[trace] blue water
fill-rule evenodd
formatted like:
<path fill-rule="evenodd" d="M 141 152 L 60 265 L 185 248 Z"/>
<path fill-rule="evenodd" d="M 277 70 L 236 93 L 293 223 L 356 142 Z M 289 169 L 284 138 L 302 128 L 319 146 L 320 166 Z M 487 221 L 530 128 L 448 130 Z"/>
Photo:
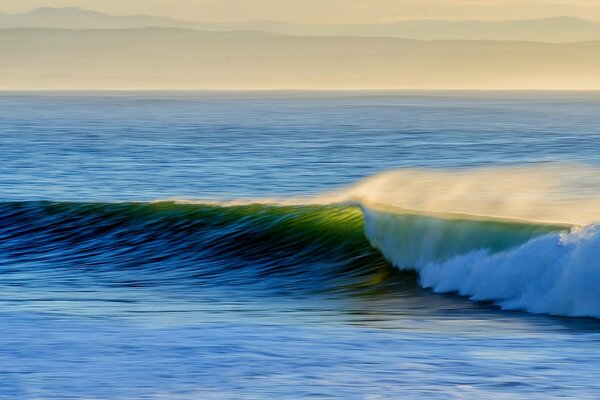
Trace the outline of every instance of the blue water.
<path fill-rule="evenodd" d="M 343 189 L 384 171 L 414 168 L 467 171 L 516 165 L 526 168 L 555 163 L 585 165 L 591 172 L 600 166 L 600 93 L 559 92 L 375 92 L 315 93 L 305 92 L 225 93 L 109 92 L 81 93 L 17 92 L 0 94 L 0 344 L 0 398 L 97 399 L 437 398 L 533 399 L 553 397 L 596 399 L 600 390 L 596 369 L 600 362 L 600 319 L 570 317 L 555 301 L 509 308 L 481 288 L 437 290 L 443 283 L 424 284 L 419 269 L 395 269 L 393 258 L 373 247 L 364 233 L 364 209 L 352 204 L 282 206 L 252 203 L 260 199 L 305 197 Z M 516 246 L 529 255 L 564 228 L 482 222 L 477 232 L 493 232 L 477 239 L 495 253 L 488 266 Z M 600 237 L 592 227 L 584 245 L 575 248 L 572 265 L 584 265 L 576 279 L 595 283 L 600 267 L 597 254 Z M 600 313 L 600 290 L 591 284 L 578 286 L 577 309 L 590 316 Z M 535 266 L 542 287 L 549 283 L 544 264 L 512 255 L 508 264 L 518 262 L 519 272 Z M 511 285 L 501 276 L 490 274 L 491 286 Z M 417 240 L 439 244 L 428 234 Z M 527 283 L 539 279 L 529 273 Z M 480 303 L 467 298 L 478 294 Z"/>

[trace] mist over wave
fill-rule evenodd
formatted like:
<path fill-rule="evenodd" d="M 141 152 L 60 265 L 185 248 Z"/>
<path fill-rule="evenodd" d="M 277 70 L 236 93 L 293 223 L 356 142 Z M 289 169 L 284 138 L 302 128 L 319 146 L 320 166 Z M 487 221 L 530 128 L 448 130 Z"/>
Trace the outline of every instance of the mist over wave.
<path fill-rule="evenodd" d="M 394 212 L 407 211 L 428 214 L 459 216 L 466 218 L 489 218 L 572 225 L 587 225 L 600 220 L 600 168 L 584 165 L 553 163 L 543 163 L 531 166 L 495 167 L 447 170 L 433 169 L 403 169 L 380 174 L 367 179 L 340 194 L 338 200 L 354 200 L 372 209 Z"/>

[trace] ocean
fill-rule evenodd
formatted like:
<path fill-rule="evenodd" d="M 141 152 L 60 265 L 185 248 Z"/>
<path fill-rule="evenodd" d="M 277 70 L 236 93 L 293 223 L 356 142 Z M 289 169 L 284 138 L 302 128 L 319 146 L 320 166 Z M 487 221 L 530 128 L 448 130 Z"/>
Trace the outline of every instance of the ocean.
<path fill-rule="evenodd" d="M 305 92 L 0 92 L 0 399 L 541 399 L 554 398 L 597 399 L 600 392 L 600 226 L 600 92 Z"/>

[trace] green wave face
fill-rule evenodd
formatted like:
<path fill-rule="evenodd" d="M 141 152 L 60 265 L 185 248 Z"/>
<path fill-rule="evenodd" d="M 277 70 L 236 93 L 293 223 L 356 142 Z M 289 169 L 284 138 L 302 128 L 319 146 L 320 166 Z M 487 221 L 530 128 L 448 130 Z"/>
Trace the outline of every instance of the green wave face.
<path fill-rule="evenodd" d="M 203 204 L 183 204 L 172 202 L 142 203 L 69 203 L 30 202 L 0 204 L 0 255 L 23 273 L 35 272 L 34 277 L 53 279 L 60 277 L 83 282 L 84 278 L 112 285 L 173 285 L 232 286 L 265 291 L 355 291 L 388 285 L 387 276 L 399 275 L 369 243 L 364 236 L 361 209 L 351 206 L 274 206 L 253 204 L 240 206 L 226 206 Z"/>

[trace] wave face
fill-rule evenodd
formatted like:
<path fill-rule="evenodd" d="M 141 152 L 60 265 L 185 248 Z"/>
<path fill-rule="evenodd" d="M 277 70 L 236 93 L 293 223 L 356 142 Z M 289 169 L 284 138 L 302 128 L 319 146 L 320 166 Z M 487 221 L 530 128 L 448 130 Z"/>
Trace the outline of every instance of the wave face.
<path fill-rule="evenodd" d="M 362 215 L 359 208 L 351 206 L 287 206 L 251 205 L 225 206 L 205 204 L 182 204 L 174 202 L 140 203 L 73 203 L 27 202 L 0 204 L 0 262 L 3 282 L 21 285 L 50 284 L 59 282 L 71 285 L 104 285 L 135 286 L 164 285 L 216 287 L 240 287 L 281 292 L 359 290 L 370 287 L 374 283 L 385 284 L 385 277 L 395 273 L 378 252 L 370 246 L 363 233 Z"/>

